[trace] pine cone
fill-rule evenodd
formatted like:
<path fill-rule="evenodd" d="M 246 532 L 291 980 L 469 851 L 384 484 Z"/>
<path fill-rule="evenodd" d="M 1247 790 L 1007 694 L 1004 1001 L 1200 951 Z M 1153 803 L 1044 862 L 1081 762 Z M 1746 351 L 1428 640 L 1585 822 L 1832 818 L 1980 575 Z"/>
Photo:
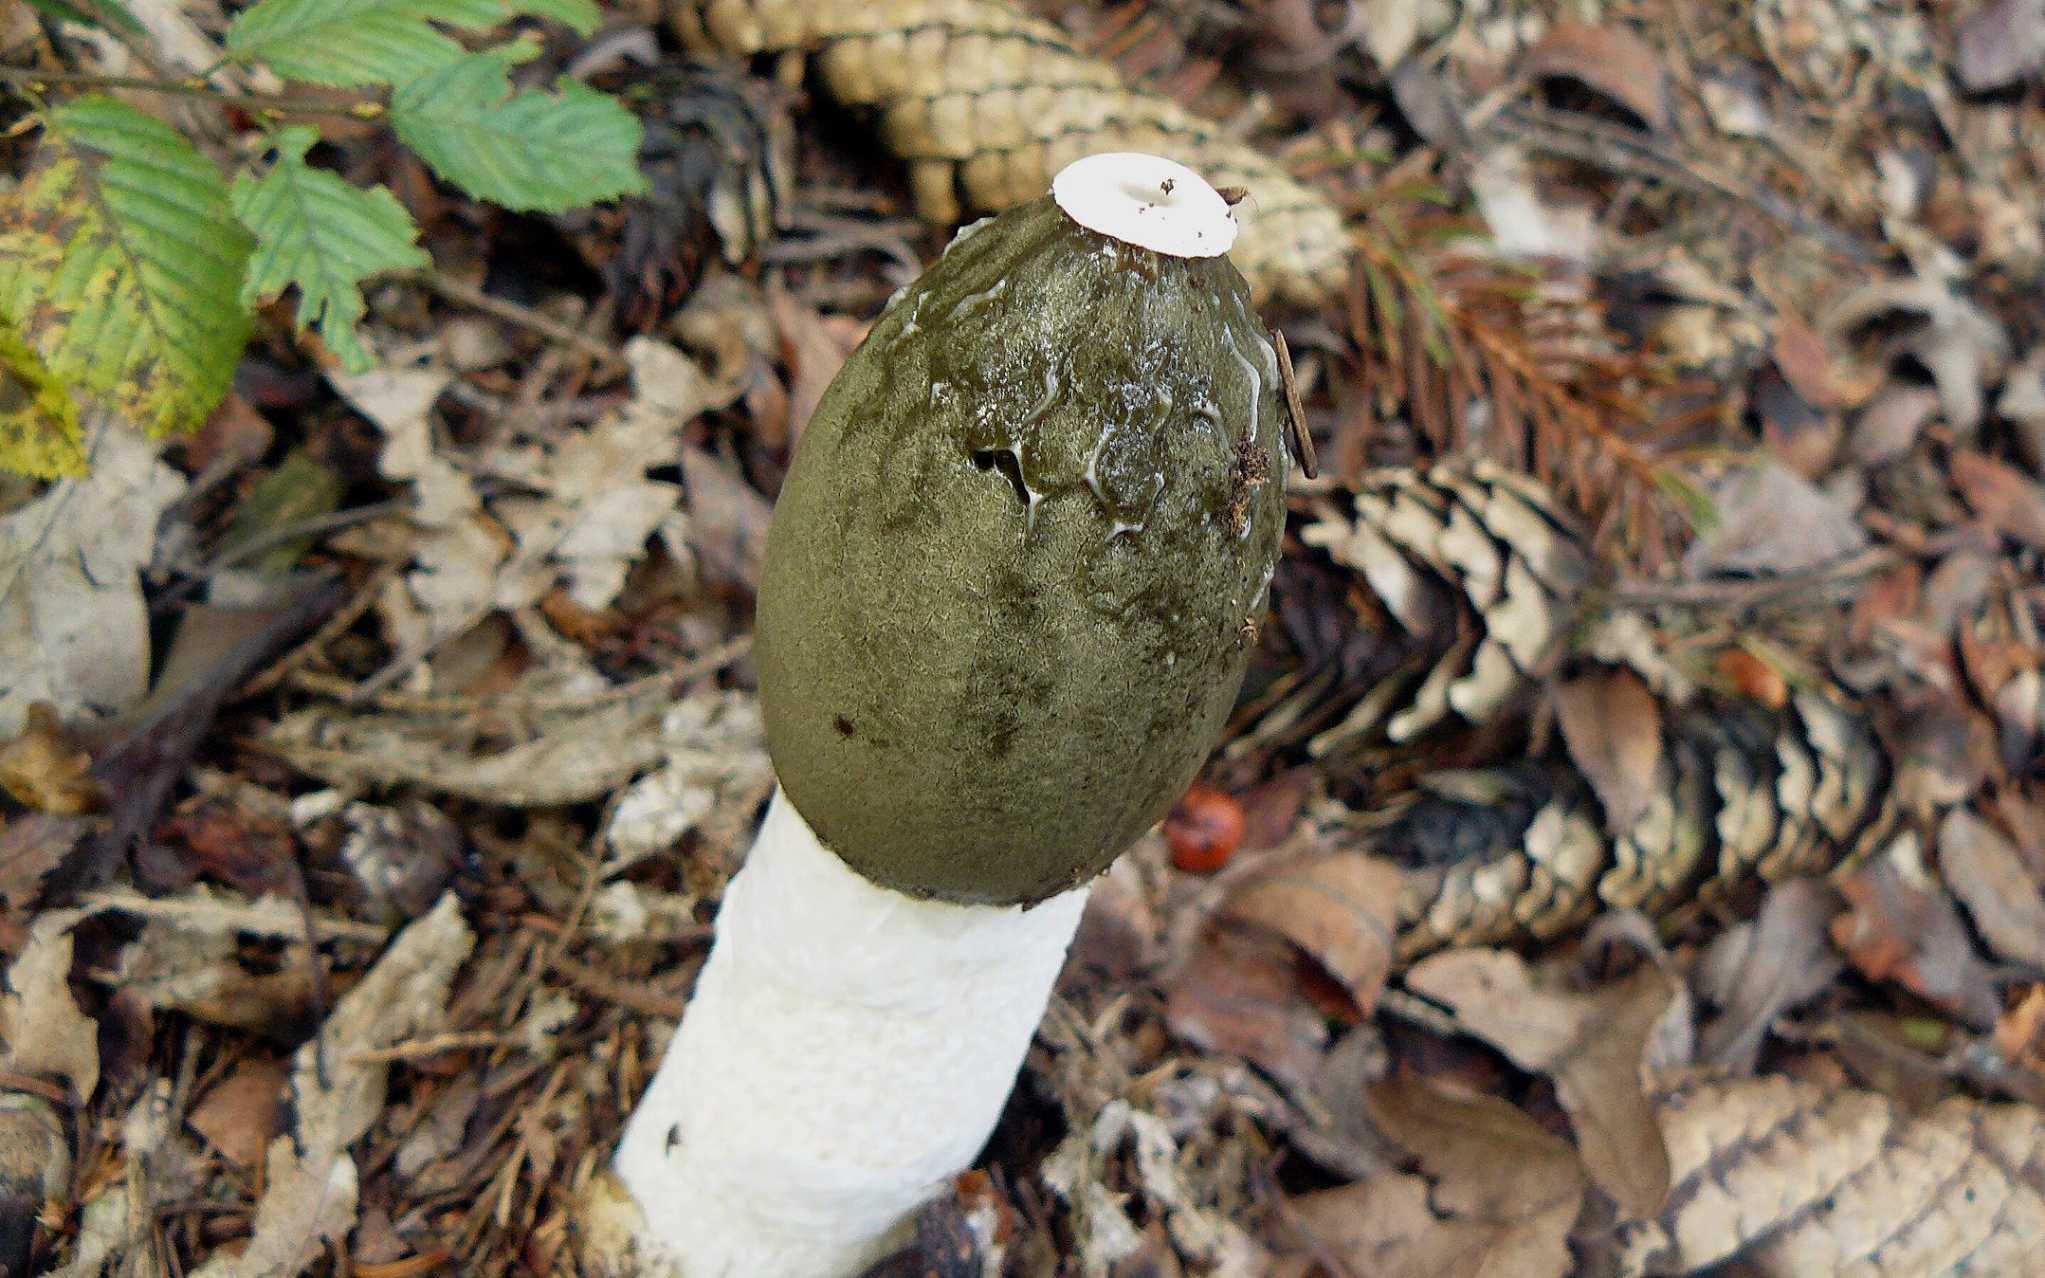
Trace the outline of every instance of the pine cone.
<path fill-rule="evenodd" d="M 1591 566 L 1585 533 L 1533 482 L 1487 463 L 1381 470 L 1366 477 L 1344 512 L 1333 502 L 1319 502 L 1301 538 L 1358 573 L 1396 629 L 1387 639 L 1411 649 L 1417 658 L 1404 661 L 1408 676 L 1382 682 L 1356 703 L 1342 722 L 1311 741 L 1310 752 L 1323 755 L 1349 740 L 1379 734 L 1393 743 L 1406 743 L 1454 721 L 1479 726 L 1522 707 L 1562 657 Z"/>
<path fill-rule="evenodd" d="M 1606 908 L 1639 910 L 1671 929 L 1715 905 L 1747 905 L 1769 882 L 1825 874 L 1858 862 L 1893 826 L 1884 757 L 1867 723 L 1817 693 L 1799 693 L 1782 713 L 1772 713 L 1750 704 L 1708 699 L 1684 709 L 1665 730 L 1664 753 L 1651 798 L 1628 830 L 1610 835 L 1588 788 L 1572 769 L 1556 761 L 1422 778 L 1417 798 L 1372 838 L 1373 849 L 1409 867 L 1398 918 L 1400 957 L 1408 961 L 1445 946 L 1511 943 L 1557 936 Z"/>
<path fill-rule="evenodd" d="M 1656 1096 L 1674 1175 L 1672 1191 L 1658 1218 L 1622 1225 L 1617 1240 L 1619 1271 L 1628 1276 L 1686 1275 L 1737 1257 L 1747 1272 L 1784 1278 L 1939 1278 L 1966 1274 L 2029 1278 L 2045 1275 L 2045 1125 L 2034 1108 L 1950 1098 L 1923 1115 L 1910 1115 L 1882 1095 L 1775 1076 L 1742 1080 L 1675 1079 Z"/>
<path fill-rule="evenodd" d="M 1161 154 L 1192 167 L 1218 187 L 1244 186 L 1250 194 L 1238 214 L 1244 226 L 1230 257 L 1251 283 L 1255 297 L 1318 305 L 1333 296 L 1347 278 L 1347 240 L 1340 215 L 1326 199 L 1293 179 L 1260 153 L 1159 95 L 1125 86 L 1113 66 L 1079 53 L 1059 29 L 994 0 L 682 0 L 671 18 L 685 43 L 694 49 L 736 55 L 797 51 L 812 53 L 826 89 L 843 105 L 875 114 L 886 146 L 906 160 L 919 212 L 929 221 L 950 226 L 962 219 L 962 207 L 991 213 L 1036 198 L 1065 165 L 1089 153 L 1135 150 Z"/>

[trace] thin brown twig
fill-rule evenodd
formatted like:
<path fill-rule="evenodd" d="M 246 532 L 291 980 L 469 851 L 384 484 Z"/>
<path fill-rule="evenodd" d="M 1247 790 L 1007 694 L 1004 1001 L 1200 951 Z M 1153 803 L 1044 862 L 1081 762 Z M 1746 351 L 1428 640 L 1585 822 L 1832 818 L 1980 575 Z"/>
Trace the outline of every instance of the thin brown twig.
<path fill-rule="evenodd" d="M 529 329 L 553 340 L 567 344 L 613 370 L 625 367 L 624 355 L 615 347 L 533 309 L 487 293 L 477 287 L 438 270 L 425 270 L 418 276 L 431 290 L 449 300 Z"/>
<path fill-rule="evenodd" d="M 677 689 L 724 668 L 751 651 L 752 634 L 742 634 L 672 670 L 646 675 L 591 694 L 498 695 L 485 698 L 466 693 L 418 694 L 384 691 L 359 700 L 374 709 L 417 714 L 469 714 L 486 710 L 508 714 L 583 711 L 627 701 L 664 687 Z M 290 676 L 294 687 L 343 700 L 357 700 L 357 683 L 316 671 L 300 671 Z"/>
<path fill-rule="evenodd" d="M 645 988 L 628 984 L 595 967 L 583 964 L 564 955 L 551 958 L 550 967 L 583 991 L 641 1014 L 679 1021 L 687 1002 L 677 997 L 659 994 Z"/>
<path fill-rule="evenodd" d="M 501 1046 L 514 1041 L 511 1036 L 495 1031 L 454 1031 L 401 1041 L 381 1048 L 371 1049 L 352 1054 L 349 1059 L 355 1064 L 378 1064 L 436 1056 L 449 1052 Z"/>
<path fill-rule="evenodd" d="M 1752 607 L 1865 576 L 1901 562 L 1903 555 L 1891 547 L 1876 546 L 1839 560 L 1799 572 L 1763 578 L 1666 582 L 1632 579 L 1615 584 L 1610 595 L 1615 602 L 1631 605 L 1680 605 L 1725 608 Z"/>
<path fill-rule="evenodd" d="M 259 113 L 322 116 L 343 116 L 355 119 L 377 119 L 386 112 L 383 104 L 363 99 L 326 105 L 300 97 L 223 91 L 199 79 L 163 79 L 70 72 L 51 72 L 0 65 L 0 80 L 32 91 L 49 86 L 162 93 L 170 95 L 198 97 Z"/>

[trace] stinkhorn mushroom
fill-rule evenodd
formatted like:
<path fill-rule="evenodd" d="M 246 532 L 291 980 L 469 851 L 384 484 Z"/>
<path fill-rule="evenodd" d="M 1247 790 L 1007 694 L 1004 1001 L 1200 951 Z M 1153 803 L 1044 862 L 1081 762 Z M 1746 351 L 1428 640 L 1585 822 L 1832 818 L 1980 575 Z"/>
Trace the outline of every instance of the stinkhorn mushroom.
<path fill-rule="evenodd" d="M 856 1272 L 896 1242 L 909 1216 L 968 1164 L 992 1131 L 1044 1009 L 1094 876 L 1169 809 L 1213 746 L 1238 690 L 1279 549 L 1286 468 L 1278 362 L 1226 252 L 1236 231 L 1229 202 L 1190 169 L 1154 156 L 1116 153 L 1075 162 L 1044 197 L 961 231 L 939 261 L 892 300 L 814 411 L 777 504 L 759 600 L 755 651 L 769 750 L 780 784 L 756 843 L 723 898 L 715 943 L 665 1058 L 635 1112 L 586 1223 L 613 1274 L 827 1278 Z"/>

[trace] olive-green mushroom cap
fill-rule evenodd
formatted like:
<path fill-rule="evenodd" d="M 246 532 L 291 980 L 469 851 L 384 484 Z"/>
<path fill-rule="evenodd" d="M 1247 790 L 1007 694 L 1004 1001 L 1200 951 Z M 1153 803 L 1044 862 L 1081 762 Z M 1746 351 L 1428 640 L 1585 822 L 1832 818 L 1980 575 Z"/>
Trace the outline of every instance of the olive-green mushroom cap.
<path fill-rule="evenodd" d="M 1225 257 L 1176 258 L 1079 227 L 1048 196 L 966 230 L 922 277 L 893 300 L 828 390 L 804 432 L 771 526 L 755 643 L 769 749 L 783 789 L 823 842 L 866 879 L 918 896 L 996 905 L 1039 901 L 1091 878 L 1168 810 L 1213 747 L 1239 687 L 1280 545 L 1286 460 L 1277 360 L 1252 311 L 1246 282 Z"/>

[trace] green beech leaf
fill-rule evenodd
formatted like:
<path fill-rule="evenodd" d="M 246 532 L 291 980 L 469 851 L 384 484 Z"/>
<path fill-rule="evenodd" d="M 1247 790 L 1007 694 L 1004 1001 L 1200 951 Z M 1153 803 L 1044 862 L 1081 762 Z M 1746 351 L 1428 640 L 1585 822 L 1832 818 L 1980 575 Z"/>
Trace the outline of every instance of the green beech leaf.
<path fill-rule="evenodd" d="M 429 75 L 398 87 L 390 103 L 390 119 L 397 134 L 442 178 L 481 198 L 514 210 L 559 212 L 646 189 L 636 161 L 642 132 L 639 120 L 619 102 L 572 79 L 561 79 L 553 92 L 511 89 L 507 66 L 533 55 L 532 45 L 516 43 L 468 55 Z"/>
<path fill-rule="evenodd" d="M 226 187 L 215 167 L 169 125 L 113 99 L 94 94 L 49 111 L 44 136 L 17 192 L 0 207 L 0 327 L 17 335 L 0 360 L 30 393 L 11 388 L 0 421 L 0 465 L 43 473 L 82 468 L 75 414 L 44 414 L 33 429 L 22 414 L 55 383 L 84 405 L 105 409 L 155 436 L 198 427 L 226 394 L 252 322 L 238 296 L 251 241 L 229 212 Z"/>
<path fill-rule="evenodd" d="M 238 15 L 227 31 L 227 50 L 240 61 L 259 61 L 286 78 L 338 87 L 401 83 L 455 62 L 464 55 L 464 48 L 439 27 L 484 32 L 517 16 L 529 14 L 559 21 L 586 36 L 599 19 L 592 0 L 264 0 Z"/>
<path fill-rule="evenodd" d="M 417 227 L 390 191 L 380 186 L 366 190 L 352 186 L 334 173 L 310 166 L 304 157 L 319 136 L 313 128 L 296 126 L 280 130 L 271 140 L 278 157 L 268 172 L 259 177 L 243 172 L 229 192 L 234 213 L 255 237 L 255 248 L 241 292 L 242 303 L 251 306 L 292 286 L 299 290 L 298 325 L 317 325 L 325 343 L 350 371 L 362 372 L 374 364 L 355 328 L 366 309 L 360 283 L 378 272 L 425 267 L 430 259 L 416 244 Z"/>
<path fill-rule="evenodd" d="M 119 0 L 64 0 L 27 0 L 30 7 L 52 18 L 105 29 L 116 28 L 138 35 L 146 34 L 146 30 Z"/>

